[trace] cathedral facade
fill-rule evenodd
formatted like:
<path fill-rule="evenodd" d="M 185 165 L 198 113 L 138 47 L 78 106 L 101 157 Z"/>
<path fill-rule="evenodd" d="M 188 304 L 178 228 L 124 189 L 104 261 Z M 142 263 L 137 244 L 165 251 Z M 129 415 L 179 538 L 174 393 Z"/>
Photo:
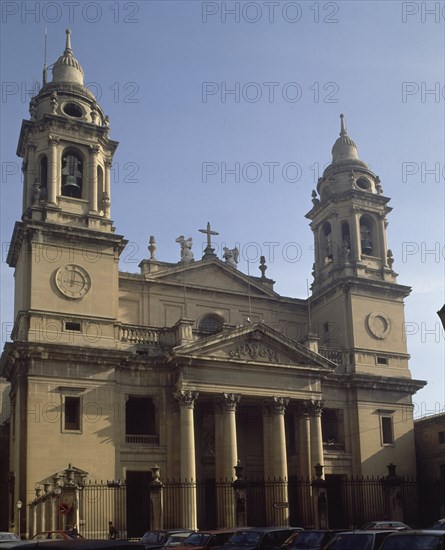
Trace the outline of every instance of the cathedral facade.
<path fill-rule="evenodd" d="M 315 245 L 312 294 L 307 300 L 278 295 L 262 261 L 258 278 L 237 270 L 237 250 L 227 250 L 223 261 L 214 254 L 211 225 L 203 230 L 209 242 L 202 258 L 194 258 L 188 241 L 180 236 L 181 261 L 174 263 L 158 260 L 153 239 L 139 273 L 119 272 L 119 257 L 126 245 L 125 237 L 115 231 L 110 215 L 111 195 L 110 170 L 118 143 L 110 138 L 110 121 L 83 82 L 83 70 L 73 54 L 68 30 L 65 50 L 52 67 L 52 82 L 45 82 L 30 104 L 30 117 L 22 123 L 17 153 L 23 160 L 24 180 L 21 219 L 15 226 L 7 262 L 15 274 L 15 325 L 1 357 L 1 374 L 10 384 L 10 522 L 17 521 L 16 500 L 27 504 L 35 498 L 35 486 L 51 485 L 54 474 L 71 465 L 91 479 L 139 481 L 157 465 L 162 478 L 184 482 L 234 480 L 234 465 L 242 464 L 245 478 L 280 479 L 313 478 L 315 465 L 323 466 L 321 477 L 328 480 L 346 476 L 385 475 L 388 463 L 397 464 L 399 474 L 413 475 L 416 470 L 411 396 L 425 383 L 411 379 L 404 333 L 404 301 L 411 289 L 398 284 L 386 238 L 387 215 L 391 210 L 379 179 L 358 156 L 356 144 L 348 135 L 342 116 L 340 136 L 332 148 L 332 161 L 319 180 L 308 215 Z M 197 528 L 198 522 L 193 489 L 183 504 L 176 527 Z M 233 508 L 218 510 L 219 526 L 233 525 Z M 32 518 L 22 512 L 20 532 L 29 532 Z M 289 338 L 288 326 L 298 327 L 301 339 Z M 288 497 L 284 483 L 278 501 L 286 504 Z M 285 505 L 272 511 L 286 515 Z"/>

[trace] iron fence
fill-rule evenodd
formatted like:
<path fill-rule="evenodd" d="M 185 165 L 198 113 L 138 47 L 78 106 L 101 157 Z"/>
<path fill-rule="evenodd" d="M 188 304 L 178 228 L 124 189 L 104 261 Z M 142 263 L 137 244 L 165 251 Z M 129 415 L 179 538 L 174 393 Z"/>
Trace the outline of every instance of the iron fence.
<path fill-rule="evenodd" d="M 118 538 L 138 537 L 151 527 L 150 482 L 146 483 L 136 495 L 127 484 L 119 482 L 89 482 L 75 488 L 71 487 L 56 497 L 49 493 L 35 499 L 29 506 L 30 534 L 37 531 L 68 527 L 73 523 L 77 523 L 80 534 L 87 538 L 103 539 L 108 537 L 108 522 L 112 520 L 118 530 Z M 327 497 L 329 526 L 333 528 L 357 528 L 372 520 L 397 519 L 391 516 L 391 506 L 395 495 L 400 502 L 399 511 L 405 522 L 414 527 L 426 527 L 445 515 L 445 480 L 435 481 L 422 481 L 398 477 L 393 485 L 387 484 L 387 478 L 352 478 L 345 476 L 327 476 L 325 484 Z M 316 525 L 316 492 L 310 479 L 293 478 L 289 480 L 263 479 L 247 479 L 245 483 L 245 523 L 250 526 L 269 525 L 272 517 L 277 518 L 277 508 L 282 510 L 282 518 L 288 519 L 290 525 L 307 528 Z M 196 502 L 196 516 L 198 529 L 208 529 L 233 526 L 236 520 L 236 509 L 235 491 L 230 480 L 210 480 L 186 483 L 168 480 L 163 483 L 162 527 L 167 528 L 187 527 L 181 514 L 191 501 Z M 134 518 L 139 513 L 140 517 L 139 523 L 135 523 Z M 391 487 L 398 490 L 391 493 Z M 270 514 L 273 507 L 275 515 Z"/>

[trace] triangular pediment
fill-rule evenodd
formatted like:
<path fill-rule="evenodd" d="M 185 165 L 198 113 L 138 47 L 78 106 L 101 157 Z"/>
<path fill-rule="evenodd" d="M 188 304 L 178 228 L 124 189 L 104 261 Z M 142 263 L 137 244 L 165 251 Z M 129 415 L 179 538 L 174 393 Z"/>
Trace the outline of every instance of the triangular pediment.
<path fill-rule="evenodd" d="M 174 348 L 168 355 L 169 360 L 188 360 L 193 359 L 199 362 L 247 363 L 261 365 L 294 366 L 303 369 L 320 371 L 327 374 L 336 369 L 336 364 L 308 348 L 302 344 L 294 341 L 262 323 L 257 323 L 228 330 L 200 340 Z"/>
<path fill-rule="evenodd" d="M 179 264 L 172 266 L 163 267 L 157 271 L 148 273 L 145 276 L 147 280 L 155 280 L 167 284 L 185 285 L 186 287 L 203 288 L 207 289 L 246 294 L 249 292 L 253 296 L 263 296 L 276 297 L 279 295 L 270 288 L 273 283 L 270 279 L 266 279 L 267 284 L 261 283 L 260 277 L 250 277 L 216 258 L 214 259 L 197 261 L 185 264 Z"/>

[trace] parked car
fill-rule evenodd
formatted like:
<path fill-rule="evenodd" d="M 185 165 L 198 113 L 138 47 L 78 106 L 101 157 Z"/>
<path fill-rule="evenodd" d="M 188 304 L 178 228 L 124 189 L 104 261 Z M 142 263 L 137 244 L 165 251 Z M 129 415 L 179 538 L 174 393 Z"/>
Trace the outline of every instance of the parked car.
<path fill-rule="evenodd" d="M 181 545 L 175 547 L 175 550 L 201 550 L 224 545 L 237 530 L 234 528 L 232 529 L 211 530 L 205 531 L 200 531 L 192 533 L 185 539 Z"/>
<path fill-rule="evenodd" d="M 430 527 L 427 529 L 438 530 L 445 530 L 445 518 L 442 518 L 436 522 Z"/>
<path fill-rule="evenodd" d="M 52 531 L 43 531 L 36 534 L 30 540 L 79 540 L 85 538 L 78 534 L 74 534 L 68 530 L 56 530 Z"/>
<path fill-rule="evenodd" d="M 387 529 L 402 530 L 411 529 L 411 527 L 406 524 L 402 522 L 396 521 L 373 521 L 369 522 L 359 529 L 362 530 L 367 530 L 378 529 L 382 530 Z"/>
<path fill-rule="evenodd" d="M 124 540 L 96 540 L 86 539 L 76 540 L 72 539 L 68 540 L 62 539 L 33 539 L 24 541 L 5 542 L 2 546 L 2 550 L 144 550 L 144 546 L 139 542 L 132 542 Z"/>
<path fill-rule="evenodd" d="M 382 531 L 376 530 L 369 530 L 367 531 L 361 530 L 355 531 L 346 531 L 337 534 L 325 548 L 331 550 L 379 550 L 384 540 L 390 535 L 397 531 L 383 530 Z"/>
<path fill-rule="evenodd" d="M 266 528 L 252 528 L 240 530 L 231 537 L 226 545 L 231 550 L 268 550 L 280 546 L 296 531 L 301 531 L 301 528 L 294 528 L 290 527 L 282 528 L 264 527 Z"/>
<path fill-rule="evenodd" d="M 411 531 L 404 531 L 394 533 L 386 538 L 381 547 L 381 550 L 445 550 L 445 531 L 435 530 L 413 530 Z"/>
<path fill-rule="evenodd" d="M 0 532 L 0 543 L 17 541 L 21 541 L 21 540 L 16 534 L 9 532 L 5 531 L 7 532 Z"/>
<path fill-rule="evenodd" d="M 314 530 L 306 530 L 298 531 L 292 535 L 285 541 L 281 547 L 284 550 L 296 550 L 304 548 L 308 548 L 314 550 L 323 550 L 326 546 L 340 530 Z"/>
<path fill-rule="evenodd" d="M 163 549 L 170 548 L 182 545 L 184 541 L 191 533 L 190 531 L 184 531 L 180 532 L 172 533 L 162 547 Z"/>
<path fill-rule="evenodd" d="M 164 546 L 168 540 L 172 535 L 180 534 L 187 537 L 193 532 L 192 530 L 178 529 L 172 530 L 156 530 L 148 531 L 142 536 L 141 541 L 144 545 L 147 550 L 155 550 L 160 548 Z"/>

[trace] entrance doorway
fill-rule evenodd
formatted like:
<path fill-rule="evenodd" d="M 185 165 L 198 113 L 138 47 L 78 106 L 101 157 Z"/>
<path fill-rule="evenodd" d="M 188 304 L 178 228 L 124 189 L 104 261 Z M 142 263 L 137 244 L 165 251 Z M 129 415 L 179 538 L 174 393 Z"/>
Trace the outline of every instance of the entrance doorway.
<path fill-rule="evenodd" d="M 146 531 L 150 529 L 150 484 L 152 479 L 152 475 L 151 471 L 146 472 L 136 471 L 127 471 L 126 477 L 127 493 L 127 538 L 140 538 Z"/>
<path fill-rule="evenodd" d="M 330 528 L 345 528 L 347 521 L 344 508 L 344 502 L 342 496 L 342 488 L 344 476 L 343 475 L 327 474 L 326 477 L 327 490 L 328 506 L 328 519 Z"/>

